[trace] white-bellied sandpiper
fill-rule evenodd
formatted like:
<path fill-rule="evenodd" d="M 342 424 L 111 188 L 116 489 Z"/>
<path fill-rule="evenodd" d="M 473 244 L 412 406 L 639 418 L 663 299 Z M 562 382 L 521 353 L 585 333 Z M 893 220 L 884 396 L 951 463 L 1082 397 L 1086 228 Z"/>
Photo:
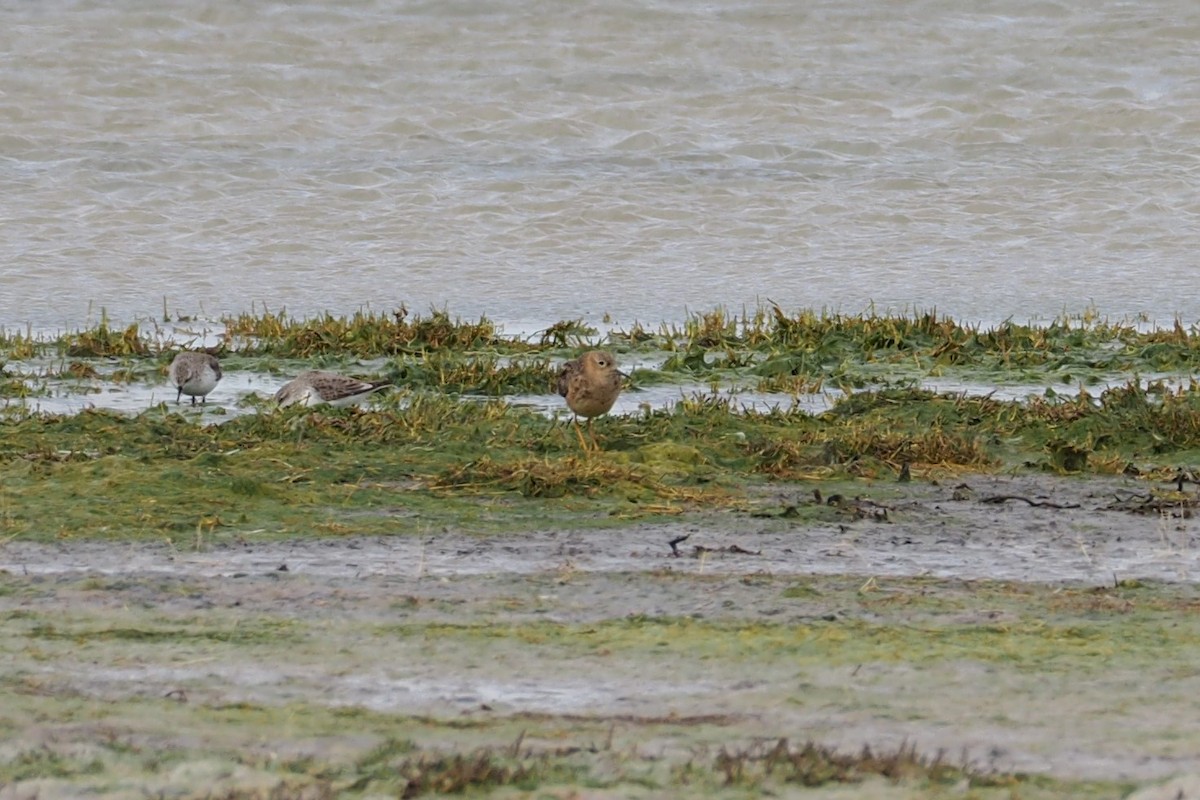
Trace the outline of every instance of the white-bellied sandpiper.
<path fill-rule="evenodd" d="M 169 380 L 177 389 L 177 405 L 184 393 L 192 397 L 191 404 L 195 405 L 196 397 L 200 397 L 203 405 L 206 401 L 206 397 L 216 386 L 222 376 L 221 366 L 217 358 L 209 353 L 189 351 L 177 353 L 169 368 Z"/>
<path fill-rule="evenodd" d="M 314 406 L 324 404 L 335 406 L 345 406 L 353 404 L 379 390 L 391 385 L 391 381 L 366 381 L 326 371 L 308 371 L 302 373 L 279 389 L 274 398 L 281 408 L 294 405 Z"/>

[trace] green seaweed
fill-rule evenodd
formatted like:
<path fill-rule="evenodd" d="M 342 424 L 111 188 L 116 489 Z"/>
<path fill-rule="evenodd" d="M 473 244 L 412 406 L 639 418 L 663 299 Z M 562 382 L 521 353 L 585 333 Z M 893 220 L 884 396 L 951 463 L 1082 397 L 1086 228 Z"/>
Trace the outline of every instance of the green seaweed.
<path fill-rule="evenodd" d="M 745 503 L 764 482 L 892 478 L 907 469 L 919 477 L 1020 467 L 1067 473 L 1171 475 L 1200 452 L 1200 389 L 1131 384 L 1090 396 L 1036 398 L 1026 403 L 908 390 L 854 393 L 816 417 L 798 410 L 746 411 L 724 396 L 698 397 L 641 416 L 602 418 L 593 425 L 601 452 L 582 452 L 572 426 L 497 400 L 466 403 L 441 394 L 401 393 L 374 410 L 299 409 L 243 415 L 218 425 L 199 425 L 163 406 L 132 417 L 98 410 L 63 416 L 33 415 L 0 420 L 0 534 L 44 537 L 165 535 L 175 539 L 242 530 L 277 533 L 395 530 L 398 509 L 430 524 L 480 516 L 479 500 L 509 494 L 536 504 L 506 513 L 552 515 L 575 507 L 574 500 L 605 501 L 609 513 L 624 517 Z"/>

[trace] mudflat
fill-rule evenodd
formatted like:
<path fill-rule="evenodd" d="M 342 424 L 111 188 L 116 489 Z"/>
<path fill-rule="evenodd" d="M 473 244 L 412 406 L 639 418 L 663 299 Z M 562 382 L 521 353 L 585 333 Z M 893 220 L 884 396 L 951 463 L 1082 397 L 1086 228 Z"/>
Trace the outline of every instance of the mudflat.
<path fill-rule="evenodd" d="M 1188 492 L 1151 494 L 1145 481 L 1029 475 L 971 475 L 945 482 L 865 483 L 833 497 L 790 483 L 749 512 L 706 511 L 664 521 L 480 535 L 461 529 L 414 532 L 399 518 L 395 535 L 283 538 L 211 532 L 191 543 L 9 539 L 0 546 L 0 636 L 3 640 L 0 797 L 67 797 L 85 791 L 114 796 L 420 796 L 463 787 L 419 781 L 452 756 L 484 777 L 464 783 L 522 797 L 743 796 L 768 788 L 778 796 L 830 797 L 991 796 L 1119 797 L 1138 786 L 1200 770 L 1200 718 L 1190 711 L 1200 690 L 1200 550 Z M 953 775 L 930 771 L 802 781 L 767 758 L 783 741 L 789 755 L 809 742 L 838 753 L 912 754 L 915 762 L 954 765 Z"/>

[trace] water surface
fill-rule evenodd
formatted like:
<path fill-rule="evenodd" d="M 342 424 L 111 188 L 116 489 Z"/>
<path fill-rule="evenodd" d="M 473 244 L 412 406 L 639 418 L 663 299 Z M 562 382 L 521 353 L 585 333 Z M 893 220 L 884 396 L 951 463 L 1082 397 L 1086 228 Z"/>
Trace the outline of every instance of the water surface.
<path fill-rule="evenodd" d="M 965 321 L 1036 320 L 1093 307 L 1107 317 L 1200 320 L 1200 300 L 1190 289 L 1200 245 L 1197 139 L 1200 129 L 1200 6 L 1183 0 L 1113 3 L 1060 0 L 845 2 L 668 1 L 243 3 L 158 0 L 130 5 L 50 0 L 0 7 L 0 325 L 69 328 L 95 322 L 102 308 L 117 319 L 286 308 L 297 315 L 442 306 L 463 317 L 486 315 L 517 331 L 572 318 L 658 323 L 721 304 L 735 310 L 767 301 L 847 312 L 937 309 Z"/>

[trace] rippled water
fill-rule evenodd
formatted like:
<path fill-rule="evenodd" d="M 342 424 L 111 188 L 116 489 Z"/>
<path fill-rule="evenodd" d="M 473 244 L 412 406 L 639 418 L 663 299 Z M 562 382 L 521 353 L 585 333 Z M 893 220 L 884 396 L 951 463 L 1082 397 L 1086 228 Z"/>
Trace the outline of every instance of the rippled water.
<path fill-rule="evenodd" d="M 120 320 L 172 314 L 239 312 L 261 304 L 301 314 L 437 305 L 469 318 L 483 313 L 517 330 L 567 318 L 664 321 L 721 304 L 736 309 L 770 299 L 783 305 L 857 312 L 936 308 L 966 321 L 1029 320 L 1095 307 L 1107 317 L 1200 320 L 1193 278 L 1200 242 L 1200 5 L 1186 0 L 1099 3 L 1086 0 L 707 2 L 684 0 L 274 3 L 151 1 L 130 4 L 42 0 L 0 6 L 0 326 L 73 327 L 94 321 L 101 307 Z"/>

